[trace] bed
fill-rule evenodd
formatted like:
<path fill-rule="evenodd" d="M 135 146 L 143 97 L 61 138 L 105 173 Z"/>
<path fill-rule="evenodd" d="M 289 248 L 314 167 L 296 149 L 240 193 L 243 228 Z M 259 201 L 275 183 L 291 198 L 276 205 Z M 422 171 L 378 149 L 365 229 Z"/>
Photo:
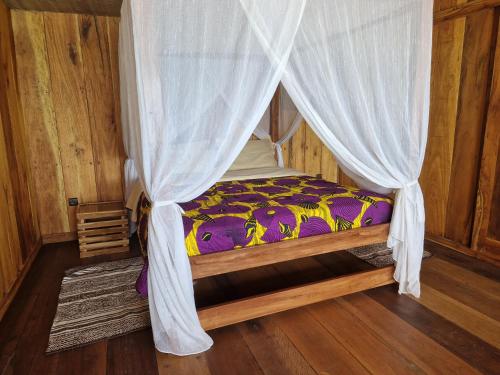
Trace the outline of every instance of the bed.
<path fill-rule="evenodd" d="M 292 175 L 292 176 L 223 181 L 217 183 L 203 194 L 191 201 L 179 204 L 184 211 L 183 216 L 184 234 L 188 256 L 197 256 L 237 249 L 249 249 L 255 246 L 360 228 L 389 222 L 392 211 L 392 200 L 387 196 L 330 182 L 317 177 Z M 151 205 L 143 193 L 139 203 L 138 231 L 143 255 L 147 257 L 147 225 Z"/>
<path fill-rule="evenodd" d="M 386 242 L 392 211 L 393 200 L 388 196 L 331 182 L 287 168 L 280 168 L 275 165 L 255 165 L 255 158 L 252 167 L 243 169 L 231 169 L 213 186 L 204 193 L 191 201 L 179 204 L 183 210 L 184 238 L 192 269 L 193 280 L 201 278 L 270 264 L 377 243 Z M 199 310 L 199 315 L 204 329 L 210 329 L 299 306 L 393 282 L 393 266 L 341 277 L 309 285 L 285 290 Z M 141 251 L 145 259 L 145 266 L 137 283 L 138 292 L 147 296 L 147 235 L 148 221 L 151 205 L 143 193 L 136 202 L 137 210 L 138 235 Z"/>

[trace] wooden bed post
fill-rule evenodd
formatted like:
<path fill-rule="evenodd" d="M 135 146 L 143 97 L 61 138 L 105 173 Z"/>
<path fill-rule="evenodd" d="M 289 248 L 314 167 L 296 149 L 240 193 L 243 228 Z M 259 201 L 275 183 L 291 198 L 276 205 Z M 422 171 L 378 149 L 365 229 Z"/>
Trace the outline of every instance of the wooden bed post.
<path fill-rule="evenodd" d="M 271 141 L 276 142 L 279 138 L 279 122 L 281 94 L 281 84 L 279 84 L 273 97 L 270 104 L 270 129 Z"/>

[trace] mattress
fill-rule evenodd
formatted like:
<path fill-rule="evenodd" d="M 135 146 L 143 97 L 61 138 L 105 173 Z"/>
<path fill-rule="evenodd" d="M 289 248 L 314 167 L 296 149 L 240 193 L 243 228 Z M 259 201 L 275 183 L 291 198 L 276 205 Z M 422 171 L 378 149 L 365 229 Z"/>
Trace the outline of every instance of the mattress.
<path fill-rule="evenodd" d="M 301 175 L 301 176 L 268 177 L 246 180 L 235 180 L 218 182 L 203 194 L 192 201 L 180 204 L 184 210 L 183 218 L 186 247 L 189 257 L 236 249 L 250 248 L 253 246 L 346 230 L 389 222 L 392 214 L 392 200 L 387 196 L 326 181 L 319 178 Z M 151 206 L 143 194 L 139 203 L 138 232 L 143 254 L 147 256 L 147 222 Z"/>

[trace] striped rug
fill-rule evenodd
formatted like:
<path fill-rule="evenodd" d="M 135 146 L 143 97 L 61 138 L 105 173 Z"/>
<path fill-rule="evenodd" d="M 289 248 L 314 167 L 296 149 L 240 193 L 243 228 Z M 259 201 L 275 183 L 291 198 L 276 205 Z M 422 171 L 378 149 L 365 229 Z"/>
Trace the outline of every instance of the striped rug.
<path fill-rule="evenodd" d="M 57 310 L 50 333 L 47 353 L 51 353 L 70 349 L 92 343 L 103 339 L 117 336 L 145 328 L 150 326 L 147 299 L 140 297 L 135 290 L 135 282 L 140 272 L 143 262 L 140 257 L 102 263 L 94 265 L 74 268 L 67 271 L 62 283 Z M 358 247 L 348 251 L 355 256 L 377 267 L 382 267 L 393 263 L 390 250 L 386 248 L 385 244 Z M 431 255 L 427 251 L 424 257 Z"/>
<path fill-rule="evenodd" d="M 378 268 L 384 267 L 394 263 L 392 257 L 392 250 L 388 248 L 385 244 L 380 244 L 376 245 L 371 245 L 354 248 L 347 251 L 362 260 Z M 431 253 L 425 250 L 424 251 L 423 258 L 431 257 Z"/>
<path fill-rule="evenodd" d="M 71 269 L 67 271 L 62 283 L 56 315 L 50 333 L 48 347 L 46 352 L 50 353 L 69 349 L 91 343 L 105 338 L 117 336 L 145 328 L 150 325 L 147 299 L 140 297 L 135 290 L 135 282 L 143 264 L 142 258 L 137 257 L 123 260 L 101 263 L 90 266 Z"/>

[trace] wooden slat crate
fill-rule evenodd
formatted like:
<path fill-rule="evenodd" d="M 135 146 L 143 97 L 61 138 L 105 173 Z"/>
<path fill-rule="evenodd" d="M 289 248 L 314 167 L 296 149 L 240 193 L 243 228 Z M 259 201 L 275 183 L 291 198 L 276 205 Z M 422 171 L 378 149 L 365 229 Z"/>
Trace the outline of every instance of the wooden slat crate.
<path fill-rule="evenodd" d="M 82 258 L 106 254 L 125 252 L 129 251 L 129 234 L 127 211 L 122 202 L 101 202 L 95 203 L 80 204 L 77 209 L 77 223 L 78 237 L 80 248 L 80 257 Z"/>

